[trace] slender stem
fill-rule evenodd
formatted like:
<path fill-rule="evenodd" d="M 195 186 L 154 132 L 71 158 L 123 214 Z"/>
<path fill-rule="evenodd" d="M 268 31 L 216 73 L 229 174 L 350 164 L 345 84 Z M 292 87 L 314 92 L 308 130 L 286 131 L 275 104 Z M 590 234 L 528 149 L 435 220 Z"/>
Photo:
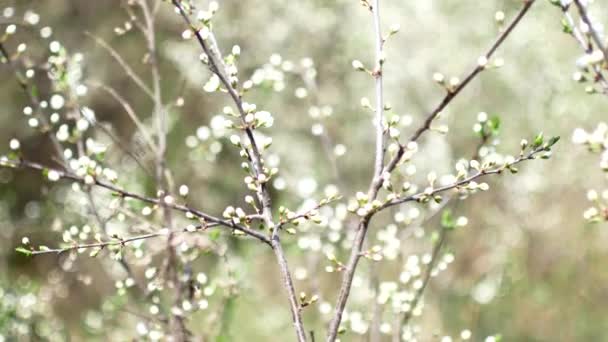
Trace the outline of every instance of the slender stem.
<path fill-rule="evenodd" d="M 582 4 L 580 0 L 574 0 L 579 12 L 581 18 L 588 27 L 590 35 L 599 50 L 602 52 L 604 60 L 608 66 L 608 50 L 605 45 L 596 29 L 594 28 L 593 24 L 590 19 L 586 9 L 585 5 Z"/>
<path fill-rule="evenodd" d="M 506 170 L 504 166 L 500 166 L 493 169 L 483 169 L 457 182 L 433 189 L 429 191 L 422 192 L 402 198 L 398 198 L 387 202 L 378 208 L 376 212 L 402 203 L 421 200 L 426 197 L 431 196 L 467 185 L 476 180 L 483 177 L 494 174 L 499 174 Z M 535 159 L 538 154 L 546 151 L 541 147 L 523 156 L 521 156 L 516 159 L 509 165 L 516 165 L 525 161 Z"/>
<path fill-rule="evenodd" d="M 40 105 L 40 101 L 34 90 L 30 85 L 27 80 L 21 72 L 18 65 L 11 57 L 3 43 L 0 41 L 0 53 L 7 61 L 7 63 L 12 70 L 24 94 L 26 95 L 30 102 L 34 107 L 36 115 L 42 124 L 45 133 L 51 142 L 56 154 L 63 159 L 63 149 L 50 128 L 48 121 L 45 115 L 42 115 Z"/>
<path fill-rule="evenodd" d="M 48 121 L 44 115 L 41 115 L 40 106 L 40 102 L 36 94 L 24 78 L 15 62 L 11 58 L 3 44 L 0 42 L 0 53 L 7 59 L 7 63 L 11 66 L 20 84 L 22 89 L 31 102 L 31 104 L 35 106 L 37 115 L 46 128 L 45 132 L 47 136 L 51 141 L 57 157 L 61 159 L 61 163 L 65 165 L 68 162 L 64 156 L 62 146 L 50 127 L 48 127 Z M 105 226 L 99 215 L 94 203 L 90 190 L 86 191 L 88 201 L 96 218 L 105 232 Z M 132 276 L 130 267 L 125 260 L 121 259 L 120 263 L 128 274 L 130 276 Z M 81 138 L 78 142 L 78 153 L 83 154 L 83 143 Z M 76 111 L 80 116 L 80 109 L 76 107 Z"/>
<path fill-rule="evenodd" d="M 421 287 L 416 291 L 415 296 L 410 305 L 410 311 L 406 312 L 403 316 L 402 322 L 400 326 L 407 325 L 412 316 L 412 314 L 418 304 L 424 293 L 429 283 L 433 269 L 434 268 L 439 256 L 439 252 L 440 252 L 445 243 L 447 232 L 446 228 L 441 227 L 438 239 L 433 248 L 431 260 L 427 267 L 425 272 L 423 276 L 423 282 Z"/>
<path fill-rule="evenodd" d="M 167 111 L 164 106 L 162 98 L 161 79 L 159 70 L 156 46 L 155 21 L 155 17 L 148 4 L 148 0 L 140 0 L 139 5 L 142 11 L 145 25 L 144 34 L 147 42 L 148 52 L 148 57 L 147 61 L 151 68 L 154 109 L 154 115 L 156 123 L 157 144 L 156 167 L 156 184 L 159 191 L 164 194 L 170 194 L 171 189 L 168 180 L 171 174 L 166 168 L 167 134 Z M 165 226 L 169 228 L 169 232 L 166 245 L 167 255 L 165 262 L 168 285 L 175 288 L 174 305 L 180 305 L 182 299 L 184 285 L 178 272 L 182 263 L 178 256 L 174 243 L 174 237 L 172 213 L 163 200 L 162 209 L 162 215 Z M 170 325 L 173 332 L 173 337 L 179 342 L 188 340 L 190 333 L 186 327 L 184 319 L 181 315 L 172 315 L 170 318 Z"/>
<path fill-rule="evenodd" d="M 208 57 L 208 64 L 210 69 L 219 79 L 221 83 L 232 99 L 239 112 L 244 128 L 245 133 L 250 143 L 250 146 L 247 151 L 255 177 L 264 174 L 263 158 L 253 133 L 253 129 L 247 124 L 245 118 L 247 114 L 244 109 L 241 96 L 238 91 L 225 74 L 225 70 L 218 45 L 212 33 L 210 39 L 211 45 L 202 37 L 198 29 L 194 26 L 187 13 L 181 4 L 181 0 L 172 0 L 173 4 L 177 9 L 182 18 L 192 31 L 202 49 Z M 286 257 L 280 241 L 279 230 L 273 220 L 272 209 L 272 201 L 266 182 L 261 182 L 257 187 L 257 196 L 259 201 L 262 205 L 262 215 L 264 223 L 268 228 L 272 230 L 271 242 L 271 246 L 275 254 L 282 277 L 284 287 L 287 292 L 292 318 L 298 341 L 303 342 L 307 341 L 307 335 L 302 320 L 298 299 L 293 282 Z"/>
<path fill-rule="evenodd" d="M 373 72 L 373 75 L 375 79 L 375 92 L 376 102 L 375 115 L 376 143 L 375 156 L 374 173 L 373 178 L 379 182 L 382 174 L 384 164 L 385 144 L 385 140 L 383 122 L 384 112 L 383 89 L 383 81 L 382 68 L 384 56 L 383 47 L 383 41 L 380 18 L 380 0 L 374 0 L 372 7 L 374 26 L 375 56 L 375 68 Z M 370 194 L 373 190 L 370 187 Z"/>
<path fill-rule="evenodd" d="M 180 212 L 189 213 L 199 218 L 211 223 L 216 223 L 222 226 L 243 232 L 247 235 L 254 237 L 270 246 L 270 240 L 266 235 L 242 225 L 236 224 L 231 221 L 221 219 L 185 205 L 172 203 L 164 203 L 167 207 Z M 87 184 L 84 178 L 70 173 L 46 167 L 40 164 L 24 160 L 18 161 L 9 161 L 4 163 L 0 163 L 0 167 L 11 168 L 25 168 L 40 171 L 51 171 L 56 172 L 61 178 L 71 180 L 83 184 Z M 123 198 L 132 198 L 144 202 L 160 206 L 162 201 L 161 199 L 143 196 L 120 188 L 112 184 L 104 182 L 94 178 L 94 183 L 89 185 L 104 188 L 113 192 Z"/>
<path fill-rule="evenodd" d="M 568 24 L 572 28 L 571 34 L 583 50 L 584 51 L 589 54 L 593 51 L 593 46 L 585 41 L 584 37 L 579 28 L 576 24 L 569 11 L 569 5 L 561 5 L 560 7 Z M 604 75 L 601 69 L 598 65 L 591 65 L 590 67 L 594 74 L 596 79 L 600 84 L 604 90 L 604 94 L 608 92 L 608 81 Z"/>
<path fill-rule="evenodd" d="M 76 244 L 62 248 L 46 249 L 29 251 L 29 255 L 54 254 L 60 254 L 74 250 L 81 250 L 93 248 L 102 248 L 119 245 L 124 246 L 129 243 L 140 240 L 145 240 L 161 236 L 165 236 L 169 233 L 165 231 L 160 231 L 124 238 L 117 238 L 114 240 L 102 241 L 94 243 Z M 219 225 L 217 224 L 211 224 L 207 225 L 200 225 L 194 226 L 194 229 L 190 228 L 185 228 L 180 231 L 184 233 L 188 233 L 201 231 Z"/>
<path fill-rule="evenodd" d="M 327 336 L 327 341 L 332 342 L 336 340 L 343 313 L 349 296 L 356 268 L 358 264 L 361 254 L 368 228 L 372 218 L 377 211 L 375 211 L 361 218 L 359 223 L 348 262 L 343 272 L 343 276 L 333 317 L 330 324 Z M 460 85 L 446 95 L 436 108 L 428 115 L 423 124 L 413 135 L 408 141 L 415 142 L 421 137 L 423 133 L 429 130 L 432 122 L 443 109 L 484 69 L 477 65 L 469 74 Z M 509 25 L 491 46 L 484 56 L 489 59 L 502 44 L 521 20 L 528 12 L 535 0 L 525 0 L 522 7 L 517 15 Z M 395 155 L 384 168 L 383 173 L 390 173 L 396 168 L 405 152 L 405 146 L 401 145 Z M 369 200 L 373 201 L 377 196 L 382 184 L 381 178 L 377 178 L 372 181 L 371 188 L 369 192 Z"/>
<path fill-rule="evenodd" d="M 101 83 L 89 81 L 87 84 L 94 87 L 98 88 L 104 91 L 120 104 L 123 108 L 140 133 L 147 146 L 152 152 L 157 150 L 157 147 L 150 134 L 147 129 L 143 123 L 139 118 L 137 114 L 133 108 L 126 99 L 121 96 L 115 89 L 107 85 Z"/>
<path fill-rule="evenodd" d="M 116 50 L 115 50 L 106 42 L 102 39 L 94 35 L 89 32 L 85 32 L 85 36 L 86 35 L 93 39 L 95 43 L 107 51 L 110 55 L 120 66 L 125 72 L 128 77 L 132 79 L 135 84 L 149 97 L 154 100 L 154 95 L 152 91 L 145 83 L 135 72 Z"/>

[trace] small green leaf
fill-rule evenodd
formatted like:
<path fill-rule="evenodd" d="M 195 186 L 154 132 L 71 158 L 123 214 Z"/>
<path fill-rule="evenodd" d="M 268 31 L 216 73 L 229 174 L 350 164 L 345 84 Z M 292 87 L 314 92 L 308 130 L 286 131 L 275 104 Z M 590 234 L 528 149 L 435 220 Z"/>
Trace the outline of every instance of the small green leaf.
<path fill-rule="evenodd" d="M 495 136 L 499 134 L 500 126 L 501 122 L 500 121 L 500 117 L 498 116 L 494 116 L 488 120 L 487 124 L 490 129 L 492 135 L 496 135 Z"/>
<path fill-rule="evenodd" d="M 549 149 L 554 145 L 560 140 L 560 138 L 559 136 L 555 136 L 551 138 L 550 139 L 547 143 L 547 144 L 546 148 Z"/>
<path fill-rule="evenodd" d="M 15 249 L 16 251 L 27 256 L 31 256 L 32 255 L 32 251 L 23 247 L 19 247 Z"/>
<path fill-rule="evenodd" d="M 213 229 L 215 230 L 211 230 L 209 234 L 209 238 L 213 241 L 217 241 L 219 238 L 221 234 L 220 230 L 218 229 Z"/>
<path fill-rule="evenodd" d="M 453 218 L 451 210 L 448 209 L 443 211 L 441 219 L 441 225 L 444 229 L 451 230 L 455 228 L 455 222 Z"/>
<path fill-rule="evenodd" d="M 38 89 L 36 85 L 32 85 L 30 89 L 30 94 L 31 94 L 33 98 L 37 98 L 39 94 L 38 93 Z"/>
<path fill-rule="evenodd" d="M 561 0 L 549 0 L 549 2 L 550 4 L 561 8 Z"/>
<path fill-rule="evenodd" d="M 540 147 L 543 143 L 544 141 L 544 137 L 543 132 L 540 132 L 535 138 L 533 143 L 533 147 L 536 148 Z"/>
<path fill-rule="evenodd" d="M 564 18 L 561 22 L 562 26 L 562 30 L 564 33 L 571 34 L 573 33 L 573 29 L 569 22 Z"/>

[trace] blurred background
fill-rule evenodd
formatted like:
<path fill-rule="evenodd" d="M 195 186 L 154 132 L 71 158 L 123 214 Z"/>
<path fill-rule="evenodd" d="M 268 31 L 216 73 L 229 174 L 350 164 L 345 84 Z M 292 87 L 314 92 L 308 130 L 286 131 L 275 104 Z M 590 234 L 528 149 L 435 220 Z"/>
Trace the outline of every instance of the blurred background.
<path fill-rule="evenodd" d="M 562 32 L 562 12 L 547 1 L 538 1 L 497 53 L 505 66 L 484 71 L 445 111 L 435 125 L 448 125 L 449 133 L 428 132 L 420 142 L 420 152 L 414 157 L 415 175 L 406 167 L 401 171 L 412 182 L 424 184 L 427 172 L 449 173 L 458 159 L 472 157 L 480 139 L 473 130 L 481 111 L 501 118 L 501 134 L 490 141 L 500 153 L 517 155 L 521 138 L 531 139 L 539 132 L 562 137 L 551 159 L 524 163 L 518 174 L 487 178 L 491 190 L 448 204 L 455 216 L 467 216 L 468 225 L 449 234 L 446 247 L 455 260 L 428 285 L 422 314 L 413 318 L 419 341 L 431 341 L 469 329 L 475 341 L 499 333 L 505 341 L 607 341 L 608 307 L 608 236 L 605 224 L 589 225 L 584 220 L 587 188 L 603 189 L 606 179 L 598 166 L 599 158 L 570 142 L 574 128 L 592 129 L 606 117 L 607 96 L 585 94 L 585 86 L 572 80 L 582 50 L 570 36 Z M 276 204 L 296 209 L 310 198 L 322 198 L 328 184 L 337 186 L 346 199 L 367 188 L 373 167 L 372 113 L 361 107 L 361 97 L 374 98 L 372 78 L 351 68 L 352 59 L 373 65 L 372 17 L 356 0 L 223 0 L 213 23 L 220 47 L 227 53 L 236 44 L 243 50 L 238 64 L 241 80 L 259 78 L 259 84 L 245 99 L 274 114 L 274 127 L 263 131 L 275 141 L 266 156 L 268 164 L 280 166 L 280 173 L 272 185 Z M 143 340 L 155 325 L 153 305 L 132 294 L 120 265 L 107 255 L 93 258 L 84 253 L 76 259 L 52 255 L 29 258 L 14 252 L 26 235 L 34 245 L 59 246 L 64 232 L 74 227 L 76 233 L 97 229 L 82 195 L 74 194 L 69 183 L 48 183 L 38 172 L 0 169 L 0 334 L 8 341 L 61 340 Z M 464 78 L 494 41 L 501 27 L 494 17 L 502 10 L 507 24 L 519 11 L 521 0 L 460 1 L 385 1 L 381 1 L 384 30 L 397 23 L 402 29 L 386 43 L 385 97 L 401 120 L 403 140 L 414 131 L 445 94 L 433 80 L 433 73 Z M 168 143 L 168 164 L 175 185 L 189 185 L 188 204 L 219 216 L 227 205 L 244 206 L 245 187 L 238 152 L 230 144 L 218 118 L 229 99 L 221 93 L 208 94 L 202 89 L 210 74 L 198 61 L 200 49 L 194 40 L 183 40 L 184 26 L 170 4 L 163 2 L 157 14 L 157 35 L 164 102 L 171 104 Z M 208 306 L 191 314 L 188 327 L 208 341 L 286 341 L 294 339 L 287 305 L 272 252 L 254 241 L 224 235 L 197 234 L 184 236 L 197 244 L 190 271 L 199 276 Z M 59 40 L 69 54 L 82 54 L 82 80 L 110 86 L 129 102 L 146 127 L 153 127 L 152 104 L 111 56 L 85 32 L 105 40 L 145 82 L 150 83 L 150 67 L 143 63 L 147 45 L 138 30 L 124 27 L 129 18 L 123 1 L 0 0 L 0 33 L 11 22 L 36 14 L 41 16 L 33 28 L 21 28 L 4 43 L 11 52 L 26 42 L 28 62 L 43 61 L 50 41 Z M 381 326 L 382 340 L 391 340 L 394 319 L 390 304 L 374 304 L 380 284 L 398 283 L 409 256 L 431 253 L 429 237 L 439 226 L 439 218 L 427 218 L 433 210 L 406 205 L 378 217 L 372 224 L 368 245 L 384 245 L 398 237 L 394 252 L 378 262 L 361 261 L 348 311 L 343 341 L 368 341 L 374 324 Z M 333 251 L 341 261 L 348 257 L 349 219 L 340 220 L 345 205 L 336 204 L 324 211 L 330 224 L 300 227 L 297 235 L 283 238 L 298 290 L 320 295 L 319 302 L 303 311 L 306 327 L 323 339 L 341 275 L 326 272 L 325 252 Z M 48 165 L 57 165 L 49 140 L 30 126 L 22 109 L 29 104 L 7 64 L 0 65 L 0 151 L 7 154 L 10 139 L 19 138 L 25 158 Z M 152 168 L 135 127 L 120 104 L 100 88 L 91 85 L 78 103 L 94 110 L 97 121 L 130 146 Z M 123 188 L 154 196 L 154 182 L 103 134 L 96 131 L 91 135 L 109 147 L 104 162 L 116 170 Z M 148 267 L 162 267 L 164 242 L 151 240 L 128 252 L 137 279 L 144 281 Z M 94 190 L 95 204 L 107 215 L 112 197 L 102 190 Z M 109 221 L 109 227 L 127 236 L 132 232 L 128 217 Z M 592 7 L 599 20 L 608 25 L 607 5 L 598 1 Z M 39 97 L 47 100 L 55 91 L 40 75 Z M 393 216 L 403 212 L 412 222 L 394 224 Z M 42 39 L 40 29 L 51 26 L 53 35 Z M 129 203 L 131 211 L 141 211 L 144 205 Z"/>

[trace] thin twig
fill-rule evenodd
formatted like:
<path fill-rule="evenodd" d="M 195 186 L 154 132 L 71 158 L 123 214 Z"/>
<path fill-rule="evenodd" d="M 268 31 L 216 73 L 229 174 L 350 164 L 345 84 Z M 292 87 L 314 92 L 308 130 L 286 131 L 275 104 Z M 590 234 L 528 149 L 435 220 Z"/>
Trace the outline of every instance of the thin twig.
<path fill-rule="evenodd" d="M 605 63 L 608 65 L 608 50 L 605 45 L 596 29 L 594 28 L 593 24 L 590 19 L 586 9 L 584 5 L 582 4 L 580 0 L 574 0 L 579 12 L 581 18 L 588 27 L 590 35 L 599 50 L 602 52 Z"/>
<path fill-rule="evenodd" d="M 125 238 L 115 238 L 115 240 L 103 241 L 93 243 L 79 244 L 75 244 L 71 246 L 60 248 L 48 249 L 32 250 L 27 252 L 23 251 L 25 253 L 29 255 L 56 254 L 60 254 L 75 250 L 82 250 L 94 248 L 99 248 L 103 249 L 107 247 L 119 245 L 124 246 L 129 243 L 140 240 L 145 240 L 157 237 L 169 235 L 168 231 L 159 231 L 157 232 L 134 236 Z M 181 229 L 181 232 L 186 233 L 199 232 L 215 226 L 220 226 L 216 223 L 205 225 L 203 224 L 188 228 Z"/>
<path fill-rule="evenodd" d="M 504 166 L 500 166 L 493 169 L 485 170 L 483 169 L 457 182 L 433 189 L 429 191 L 422 192 L 402 198 L 398 198 L 385 203 L 377 209 L 379 211 L 392 206 L 407 202 L 416 201 L 421 200 L 427 196 L 431 196 L 450 190 L 459 188 L 471 183 L 479 178 L 489 175 L 502 173 L 507 168 Z M 541 148 L 532 151 L 528 154 L 524 156 L 521 156 L 516 159 L 509 165 L 516 165 L 525 161 L 535 159 L 538 154 L 544 152 L 545 150 Z"/>
<path fill-rule="evenodd" d="M 146 95 L 152 99 L 154 99 L 154 95 L 150 89 L 122 57 L 119 53 L 115 50 L 106 42 L 101 38 L 96 36 L 89 32 L 84 33 L 91 38 L 101 47 L 107 51 L 122 68 L 126 73 L 134 82 Z"/>
<path fill-rule="evenodd" d="M 373 179 L 380 183 L 384 164 L 385 144 L 385 140 L 383 122 L 384 114 L 383 87 L 383 73 L 382 69 L 384 57 L 383 47 L 384 41 L 382 36 L 380 16 L 380 0 L 374 0 L 372 7 L 372 12 L 374 24 L 375 58 L 375 67 L 372 73 L 375 79 L 375 94 L 376 100 L 375 107 L 375 125 L 376 135 L 375 158 Z M 370 188 L 370 195 L 373 191 L 373 188 Z"/>
<path fill-rule="evenodd" d="M 144 139 L 148 147 L 152 151 L 156 151 L 157 149 L 156 145 L 147 130 L 147 129 L 134 110 L 127 100 L 122 97 L 115 89 L 109 86 L 99 82 L 89 81 L 87 84 L 96 88 L 98 88 L 104 91 L 117 101 L 121 105 Z"/>
<path fill-rule="evenodd" d="M 565 5 L 561 4 L 560 7 L 568 24 L 571 29 L 571 33 L 570 33 L 581 47 L 585 53 L 589 54 L 593 52 L 593 45 L 586 42 L 578 26 L 574 21 L 569 11 L 569 5 Z M 591 68 L 596 78 L 602 86 L 604 88 L 604 92 L 608 92 L 608 81 L 604 75 L 601 69 L 598 65 L 592 65 Z"/>
<path fill-rule="evenodd" d="M 63 156 L 63 150 L 59 142 L 58 142 L 49 126 L 46 116 L 41 113 L 40 101 L 34 89 L 30 85 L 27 80 L 21 72 L 18 65 L 11 57 L 3 43 L 0 41 L 0 54 L 6 59 L 8 64 L 12 70 L 24 94 L 26 95 L 30 102 L 34 107 L 37 119 L 39 120 L 44 128 L 43 130 L 51 142 L 55 151 L 59 156 Z"/>
<path fill-rule="evenodd" d="M 23 168 L 41 171 L 56 172 L 60 178 L 71 180 L 82 184 L 98 186 L 111 191 L 123 198 L 132 198 L 144 202 L 161 206 L 163 201 L 162 199 L 148 197 L 124 190 L 114 185 L 97 179 L 91 184 L 87 184 L 84 178 L 68 172 L 46 167 L 40 164 L 24 160 L 17 161 L 8 161 L 4 163 L 0 163 L 0 167 L 11 168 Z M 270 246 L 270 239 L 264 234 L 233 222 L 221 219 L 185 205 L 170 203 L 165 203 L 166 206 L 174 210 L 191 214 L 208 222 L 220 224 L 222 226 L 234 229 L 256 238 Z"/>
<path fill-rule="evenodd" d="M 423 281 L 422 285 L 416 292 L 414 298 L 410 304 L 410 310 L 404 314 L 401 326 L 407 325 L 412 316 L 412 315 L 424 293 L 429 283 L 433 269 L 438 259 L 439 253 L 445 243 L 446 238 L 447 234 L 447 229 L 441 226 L 438 239 L 433 248 L 431 260 L 427 267 L 425 272 L 423 276 Z"/>

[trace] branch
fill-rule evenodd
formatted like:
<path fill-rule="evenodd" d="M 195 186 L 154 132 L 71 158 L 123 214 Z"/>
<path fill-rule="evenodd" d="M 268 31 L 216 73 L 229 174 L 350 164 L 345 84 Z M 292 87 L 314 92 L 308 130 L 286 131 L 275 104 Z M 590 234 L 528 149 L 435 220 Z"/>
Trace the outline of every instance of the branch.
<path fill-rule="evenodd" d="M 199 31 L 193 24 L 188 14 L 183 7 L 180 0 L 172 0 L 172 2 L 185 22 L 189 27 L 195 36 L 202 49 L 208 57 L 208 64 L 210 69 L 218 78 L 229 94 L 237 108 L 244 126 L 244 130 L 249 140 L 251 146 L 247 154 L 252 165 L 254 175 L 257 180 L 259 176 L 264 174 L 263 161 L 262 157 L 253 133 L 253 129 L 248 125 L 245 119 L 247 114 L 244 109 L 241 96 L 225 75 L 223 63 L 213 34 L 210 34 L 213 46 L 215 46 L 217 53 L 208 44 Z M 296 332 L 297 338 L 299 342 L 306 342 L 307 338 L 306 332 L 302 320 L 298 299 L 283 248 L 280 241 L 279 230 L 273 221 L 271 196 L 266 182 L 262 182 L 256 189 L 258 199 L 262 205 L 262 214 L 265 225 L 272 230 L 272 235 L 270 241 L 282 275 L 283 285 L 287 292 L 293 322 Z"/>
<path fill-rule="evenodd" d="M 446 227 L 441 227 L 438 240 L 433 248 L 431 261 L 428 265 L 423 277 L 423 283 L 421 287 L 416 291 L 415 296 L 411 303 L 411 308 L 403 317 L 401 325 L 402 326 L 406 325 L 412 317 L 412 314 L 418 304 L 424 293 L 429 283 L 431 277 L 432 271 L 437 261 L 440 251 L 445 243 L 447 231 Z"/>
<path fill-rule="evenodd" d="M 590 35 L 597 47 L 602 53 L 605 61 L 608 66 L 608 50 L 602 41 L 597 31 L 594 27 L 588 15 L 587 11 L 585 7 L 580 0 L 574 0 L 579 12 L 581 17 L 584 22 L 588 27 Z"/>
<path fill-rule="evenodd" d="M 80 244 L 75 244 L 69 247 L 50 249 L 43 248 L 38 250 L 29 250 L 22 247 L 18 248 L 17 251 L 27 255 L 33 255 L 31 256 L 46 254 L 60 254 L 75 250 L 81 250 L 93 248 L 100 248 L 100 250 L 110 246 L 114 246 L 119 245 L 124 246 L 129 243 L 140 240 L 145 240 L 157 237 L 168 235 L 170 231 L 166 230 L 125 238 L 116 238 L 115 240 L 105 241 L 101 241 L 96 243 Z M 182 229 L 181 233 L 189 233 L 202 231 L 215 226 L 220 226 L 216 223 L 211 224 L 203 224 Z"/>
<path fill-rule="evenodd" d="M 385 58 L 383 50 L 384 40 L 382 36 L 380 17 L 380 0 L 374 0 L 374 3 L 371 9 L 374 20 L 375 58 L 375 68 L 372 74 L 375 79 L 375 86 L 376 106 L 375 110 L 376 114 L 375 120 L 376 130 L 376 140 L 375 159 L 373 179 L 379 182 L 383 171 L 385 148 L 385 142 L 383 122 L 384 111 L 382 66 Z M 370 194 L 374 189 L 370 187 Z"/>
<path fill-rule="evenodd" d="M 0 167 L 11 168 L 22 168 L 40 171 L 56 172 L 59 177 L 71 180 L 83 184 L 97 186 L 111 191 L 124 198 L 132 198 L 140 201 L 157 205 L 162 206 L 164 202 L 162 199 L 148 197 L 127 191 L 109 183 L 104 182 L 94 178 L 92 184 L 87 184 L 84 177 L 80 177 L 74 174 L 46 167 L 40 164 L 24 160 L 14 161 L 9 160 L 0 163 Z M 167 207 L 180 212 L 189 213 L 208 222 L 213 223 L 242 232 L 270 245 L 270 239 L 264 234 L 233 222 L 221 219 L 185 205 L 170 203 L 164 203 Z"/>
<path fill-rule="evenodd" d="M 355 271 L 358 264 L 370 221 L 376 212 L 373 212 L 361 218 L 358 226 L 348 263 L 344 271 L 342 282 L 339 292 L 334 314 L 328 330 L 327 339 L 328 342 L 334 342 L 337 336 L 342 317 L 350 292 Z M 417 141 L 423 133 L 430 129 L 431 123 L 444 108 L 477 76 L 484 68 L 478 64 L 460 85 L 447 94 L 439 104 L 427 117 L 423 124 L 408 141 L 412 142 Z M 494 53 L 498 49 L 521 20 L 528 12 L 535 0 L 525 0 L 523 6 L 517 15 L 504 32 L 499 36 L 486 53 L 485 56 L 488 61 Z M 400 145 L 396 154 L 384 168 L 384 171 L 380 174 L 390 173 L 394 170 L 400 161 L 405 151 L 406 146 Z M 375 199 L 382 185 L 382 178 L 373 179 L 369 193 L 370 202 Z"/>
<path fill-rule="evenodd" d="M 478 179 L 489 175 L 502 173 L 507 168 L 525 161 L 536 159 L 537 154 L 548 151 L 542 146 L 541 146 L 525 155 L 520 156 L 512 162 L 507 165 L 502 165 L 492 169 L 482 169 L 463 179 L 454 183 L 446 185 L 442 187 L 421 192 L 402 198 L 398 198 L 390 201 L 384 204 L 377 209 L 376 208 L 376 213 L 386 208 L 407 202 L 415 201 L 419 201 L 446 191 L 459 188 L 465 186 Z"/>
<path fill-rule="evenodd" d="M 63 156 L 63 150 L 50 129 L 48 129 L 49 124 L 45 115 L 41 115 L 40 110 L 40 101 L 35 92 L 31 87 L 19 69 L 19 67 L 10 56 L 4 44 L 0 41 L 0 54 L 6 59 L 8 64 L 12 70 L 22 90 L 36 110 L 36 115 L 37 117 L 45 128 L 44 131 L 50 140 L 56 152 L 59 156 Z"/>
<path fill-rule="evenodd" d="M 117 51 L 112 48 L 109 44 L 102 39 L 96 36 L 89 32 L 85 32 L 85 36 L 86 35 L 93 39 L 95 43 L 107 51 L 122 68 L 125 72 L 134 82 L 146 95 L 152 99 L 154 99 L 154 95 L 150 89 L 121 56 Z"/>
<path fill-rule="evenodd" d="M 93 87 L 98 88 L 104 91 L 117 101 L 123 108 L 138 130 L 141 134 L 145 142 L 148 147 L 152 152 L 158 149 L 157 148 L 156 145 L 151 137 L 142 121 L 140 120 L 135 111 L 128 101 L 121 96 L 115 89 L 109 86 L 98 82 L 90 81 L 86 83 Z"/>
<path fill-rule="evenodd" d="M 587 44 L 579 28 L 575 23 L 572 17 L 569 12 L 569 5 L 564 5 L 560 3 L 560 6 L 559 6 L 563 13 L 568 25 L 571 29 L 571 31 L 568 31 L 574 38 L 581 47 L 585 53 L 589 54 L 593 52 L 593 48 L 591 44 Z M 608 81 L 602 72 L 598 65 L 591 65 L 591 68 L 596 78 L 602 86 L 604 88 L 604 92 L 608 92 Z"/>
<path fill-rule="evenodd" d="M 63 158 L 63 152 L 61 144 L 53 133 L 49 126 L 48 121 L 45 116 L 40 114 L 40 102 L 34 90 L 30 86 L 19 70 L 18 66 L 16 64 L 10 57 L 6 49 L 2 43 L 0 43 L 0 52 L 7 60 L 7 62 L 11 67 L 23 91 L 29 99 L 31 104 L 35 107 L 37 116 L 45 127 L 44 131 L 50 140 L 57 156 L 62 158 L 65 164 L 65 158 Z M 100 218 L 96 209 L 90 192 L 87 192 L 87 198 L 97 218 Z M 121 264 L 125 270 L 130 276 L 132 275 L 130 267 L 125 260 L 121 260 Z M 82 141 L 80 140 L 78 143 L 79 154 L 82 150 Z M 111 134 L 104 127 L 104 131 L 111 136 Z M 121 146 L 118 140 L 114 141 Z M 77 112 L 80 113 L 80 109 L 77 108 Z M 101 220 L 98 222 L 103 225 Z M 124 150 L 128 153 L 128 149 Z M 138 160 L 134 158 L 139 163 Z"/>

